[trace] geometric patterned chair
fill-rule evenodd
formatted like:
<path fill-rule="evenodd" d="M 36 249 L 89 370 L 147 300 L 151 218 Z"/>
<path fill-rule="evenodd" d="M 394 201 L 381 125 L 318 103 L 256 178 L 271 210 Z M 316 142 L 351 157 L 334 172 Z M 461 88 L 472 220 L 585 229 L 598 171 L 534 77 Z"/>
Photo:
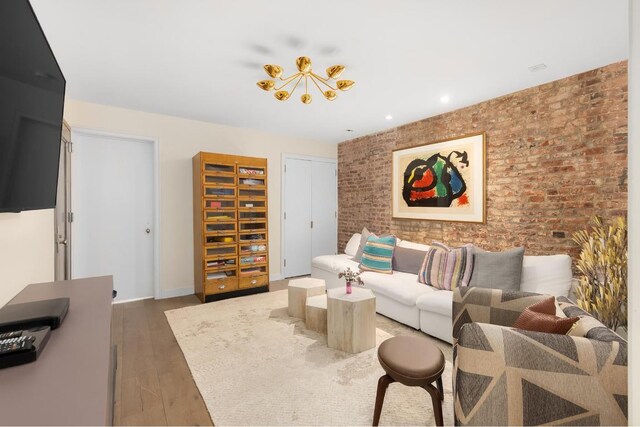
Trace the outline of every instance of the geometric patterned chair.
<path fill-rule="evenodd" d="M 472 287 L 459 287 L 453 294 L 453 388 L 455 425 L 627 425 L 627 342 L 593 318 L 593 325 L 583 337 L 524 331 L 510 327 L 526 307 L 549 296 L 529 293 Z M 558 298 L 561 307 L 567 316 L 590 316 L 565 298 Z"/>

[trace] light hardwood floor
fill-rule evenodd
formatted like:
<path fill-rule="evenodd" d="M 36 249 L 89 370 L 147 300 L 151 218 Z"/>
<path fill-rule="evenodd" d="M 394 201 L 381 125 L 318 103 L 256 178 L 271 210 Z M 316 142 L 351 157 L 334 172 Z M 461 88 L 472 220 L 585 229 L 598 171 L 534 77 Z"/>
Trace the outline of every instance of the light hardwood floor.
<path fill-rule="evenodd" d="M 212 421 L 192 377 L 185 360 L 166 319 L 163 311 L 200 304 L 199 300 L 194 295 L 183 297 L 159 300 L 152 299 L 113 305 L 112 340 L 117 347 L 117 366 L 115 392 L 114 425 L 212 425 Z M 270 291 L 286 289 L 288 280 L 271 282 Z"/>

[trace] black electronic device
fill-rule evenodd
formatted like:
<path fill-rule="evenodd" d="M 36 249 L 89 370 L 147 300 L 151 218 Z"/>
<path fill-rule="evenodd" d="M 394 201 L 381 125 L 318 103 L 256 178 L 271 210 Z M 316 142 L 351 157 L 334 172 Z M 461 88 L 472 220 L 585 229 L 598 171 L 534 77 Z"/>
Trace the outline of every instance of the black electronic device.
<path fill-rule="evenodd" d="M 48 341 L 51 329 L 49 326 L 43 326 L 26 330 L 11 331 L 11 336 L 0 340 L 0 369 L 19 365 L 35 361 L 41 354 Z"/>
<path fill-rule="evenodd" d="M 65 79 L 28 0 L 0 0 L 0 212 L 14 212 L 55 207 L 56 200 L 65 89 Z"/>
<path fill-rule="evenodd" d="M 70 302 L 69 298 L 57 298 L 53 299 L 16 304 L 9 304 L 0 309 L 0 333 L 18 330 L 24 330 L 42 326 L 47 326 L 52 329 L 56 329 L 63 321 L 68 311 Z"/>

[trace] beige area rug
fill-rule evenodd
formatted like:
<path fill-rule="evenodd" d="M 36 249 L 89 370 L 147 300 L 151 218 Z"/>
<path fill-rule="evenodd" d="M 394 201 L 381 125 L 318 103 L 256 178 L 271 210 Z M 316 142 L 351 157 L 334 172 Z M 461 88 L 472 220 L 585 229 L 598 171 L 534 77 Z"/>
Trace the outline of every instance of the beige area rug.
<path fill-rule="evenodd" d="M 326 336 L 306 329 L 303 321 L 287 316 L 287 291 L 278 291 L 167 311 L 166 316 L 180 346 L 214 423 L 220 425 L 371 425 L 378 378 L 385 373 L 378 363 L 376 348 L 354 355 L 327 348 Z M 395 383 L 387 389 L 380 425 L 435 425 L 430 397 L 425 390 L 415 387 L 408 387 Z M 445 425 L 453 425 L 451 381 L 451 346 L 382 316 L 377 317 L 377 344 L 395 335 L 417 335 L 431 340 L 444 352 L 447 364 L 443 377 L 445 396 L 443 407 Z"/>

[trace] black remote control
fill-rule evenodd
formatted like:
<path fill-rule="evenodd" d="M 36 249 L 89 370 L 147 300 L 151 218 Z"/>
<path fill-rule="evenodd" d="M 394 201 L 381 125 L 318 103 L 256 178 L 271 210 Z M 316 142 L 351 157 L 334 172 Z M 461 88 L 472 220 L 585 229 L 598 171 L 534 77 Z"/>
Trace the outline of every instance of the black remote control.
<path fill-rule="evenodd" d="M 10 338 L 18 337 L 22 335 L 23 331 L 21 330 L 16 330 L 18 331 L 13 331 L 2 333 L 0 333 L 0 341 Z"/>
<path fill-rule="evenodd" d="M 28 351 L 32 350 L 32 344 L 34 340 L 34 336 L 22 336 L 1 340 L 0 341 L 0 356 L 5 355 L 11 353 L 16 353 Z"/>

